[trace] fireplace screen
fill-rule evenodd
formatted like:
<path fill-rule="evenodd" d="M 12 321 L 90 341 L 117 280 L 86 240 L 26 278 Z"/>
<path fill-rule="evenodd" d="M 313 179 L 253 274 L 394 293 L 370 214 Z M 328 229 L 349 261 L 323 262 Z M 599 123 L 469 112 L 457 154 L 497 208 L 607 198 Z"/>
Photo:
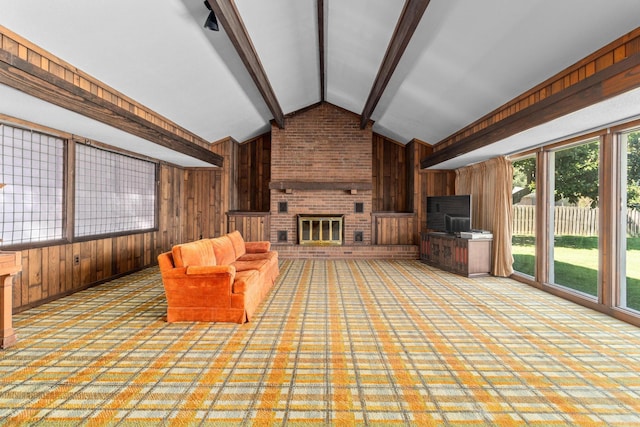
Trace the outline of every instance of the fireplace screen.
<path fill-rule="evenodd" d="M 298 240 L 300 245 L 342 245 L 343 239 L 343 215 L 310 216 L 304 215 L 298 215 Z"/>

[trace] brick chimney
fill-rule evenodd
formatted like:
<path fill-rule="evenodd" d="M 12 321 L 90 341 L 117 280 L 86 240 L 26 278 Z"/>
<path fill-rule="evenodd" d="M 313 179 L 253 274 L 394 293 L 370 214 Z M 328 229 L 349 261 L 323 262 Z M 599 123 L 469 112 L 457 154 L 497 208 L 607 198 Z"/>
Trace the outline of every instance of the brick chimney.
<path fill-rule="evenodd" d="M 279 244 L 297 244 L 298 215 L 344 215 L 344 245 L 356 244 L 371 245 L 372 177 L 372 136 L 371 123 L 364 129 L 360 129 L 360 116 L 330 104 L 324 103 L 286 117 L 284 130 L 272 125 L 271 168 L 271 221 L 270 241 Z"/>

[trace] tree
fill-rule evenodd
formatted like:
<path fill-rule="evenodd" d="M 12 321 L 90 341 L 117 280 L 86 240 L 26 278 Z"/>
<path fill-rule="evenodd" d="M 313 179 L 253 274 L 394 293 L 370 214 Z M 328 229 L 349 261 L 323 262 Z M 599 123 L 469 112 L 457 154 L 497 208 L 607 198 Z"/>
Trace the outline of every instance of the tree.
<path fill-rule="evenodd" d="M 640 131 L 629 133 L 627 139 L 627 207 L 635 209 L 640 209 Z"/>
<path fill-rule="evenodd" d="M 571 203 L 576 204 L 581 200 L 588 200 L 592 207 L 597 206 L 599 190 L 599 142 L 595 140 L 590 142 L 561 150 L 555 151 L 555 201 L 565 199 Z M 627 207 L 640 210 L 640 130 L 627 134 Z M 522 187 L 528 190 L 518 194 L 518 200 L 523 196 L 535 190 L 535 175 L 536 163 L 535 158 L 528 158 L 513 162 L 514 174 L 514 186 Z"/>
<path fill-rule="evenodd" d="M 593 141 L 555 152 L 555 200 L 567 199 L 571 204 L 576 204 L 578 200 L 588 198 L 592 207 L 596 207 L 598 202 L 599 164 L 599 141 Z"/>
<path fill-rule="evenodd" d="M 526 159 L 518 160 L 513 162 L 513 186 L 522 188 L 520 190 L 513 193 L 513 203 L 515 204 L 520 202 L 523 197 L 531 193 L 535 192 L 536 176 L 536 162 L 535 157 L 525 158 Z"/>

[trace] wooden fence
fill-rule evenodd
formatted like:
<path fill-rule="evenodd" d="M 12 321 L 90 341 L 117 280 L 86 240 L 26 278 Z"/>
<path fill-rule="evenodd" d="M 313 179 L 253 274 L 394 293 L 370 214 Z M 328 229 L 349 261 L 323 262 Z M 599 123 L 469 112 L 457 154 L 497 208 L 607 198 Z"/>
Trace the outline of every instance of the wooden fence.
<path fill-rule="evenodd" d="M 554 231 L 556 235 L 598 236 L 598 223 L 599 213 L 598 208 L 582 208 L 578 207 L 556 206 L 555 213 Z M 535 223 L 534 218 L 535 206 L 531 206 L 513 205 L 513 235 L 533 235 Z M 629 209 L 627 212 L 627 235 L 635 237 L 640 236 L 640 210 Z"/>

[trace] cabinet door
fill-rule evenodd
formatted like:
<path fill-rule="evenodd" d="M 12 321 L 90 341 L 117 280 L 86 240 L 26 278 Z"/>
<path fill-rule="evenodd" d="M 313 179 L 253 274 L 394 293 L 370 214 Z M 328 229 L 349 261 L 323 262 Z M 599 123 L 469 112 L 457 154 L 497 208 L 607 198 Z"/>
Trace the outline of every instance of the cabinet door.
<path fill-rule="evenodd" d="M 455 272 L 465 275 L 467 275 L 468 271 L 468 239 L 455 239 L 455 246 L 453 267 Z"/>
<path fill-rule="evenodd" d="M 475 240 L 469 242 L 469 260 L 468 275 L 481 274 L 490 274 L 491 268 L 492 240 Z"/>
<path fill-rule="evenodd" d="M 441 242 L 442 246 L 441 257 L 440 261 L 442 266 L 446 269 L 451 269 L 454 267 L 455 245 L 455 240 L 451 239 L 442 239 Z"/>
<path fill-rule="evenodd" d="M 441 252 L 441 239 L 435 238 L 430 238 L 429 241 L 429 261 L 434 263 L 438 263 L 440 262 Z"/>
<path fill-rule="evenodd" d="M 423 261 L 427 261 L 427 262 L 431 261 L 431 248 L 430 244 L 431 242 L 429 236 L 424 233 L 421 235 L 420 246 L 420 259 Z"/>

